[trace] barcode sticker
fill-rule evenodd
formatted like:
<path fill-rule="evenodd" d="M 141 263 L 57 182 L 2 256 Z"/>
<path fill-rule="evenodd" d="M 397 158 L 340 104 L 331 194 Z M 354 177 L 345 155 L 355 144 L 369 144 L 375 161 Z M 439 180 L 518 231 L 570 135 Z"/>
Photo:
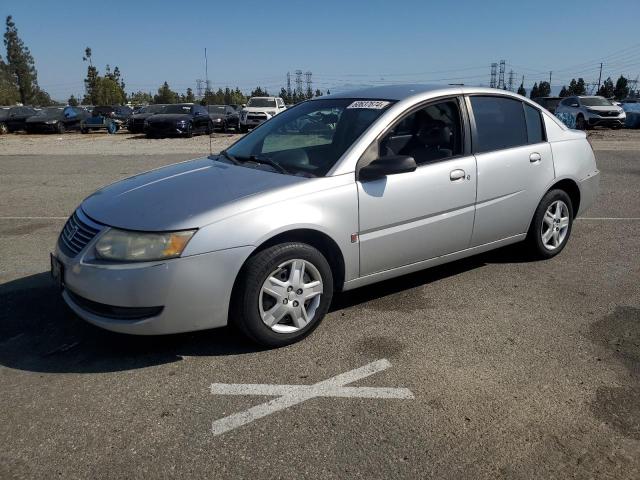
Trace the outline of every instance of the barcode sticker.
<path fill-rule="evenodd" d="M 346 108 L 351 109 L 382 109 L 389 105 L 390 101 L 374 100 L 368 100 L 366 101 L 363 100 L 359 101 L 355 101 Z"/>

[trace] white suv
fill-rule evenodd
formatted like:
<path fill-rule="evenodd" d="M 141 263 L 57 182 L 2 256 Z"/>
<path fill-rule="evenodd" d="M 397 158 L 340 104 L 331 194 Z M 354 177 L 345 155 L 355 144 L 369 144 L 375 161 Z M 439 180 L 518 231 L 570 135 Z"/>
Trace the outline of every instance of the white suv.
<path fill-rule="evenodd" d="M 283 111 L 287 109 L 282 98 L 278 97 L 251 97 L 246 106 L 242 111 L 240 117 L 240 128 L 243 133 L 248 131 L 249 128 L 253 128 Z"/>

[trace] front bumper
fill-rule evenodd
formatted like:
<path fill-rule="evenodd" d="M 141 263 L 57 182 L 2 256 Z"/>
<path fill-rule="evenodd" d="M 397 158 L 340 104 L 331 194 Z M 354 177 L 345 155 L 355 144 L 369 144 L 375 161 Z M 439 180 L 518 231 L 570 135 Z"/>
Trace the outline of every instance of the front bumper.
<path fill-rule="evenodd" d="M 625 126 L 626 116 L 610 117 L 603 117 L 596 115 L 588 115 L 587 121 L 589 126 L 604 126 L 602 127 Z"/>
<path fill-rule="evenodd" d="M 235 279 L 244 261 L 252 251 L 254 247 L 242 247 L 156 262 L 112 264 L 97 264 L 85 259 L 87 252 L 91 251 L 101 232 L 74 258 L 68 257 L 57 245 L 54 255 L 63 265 L 63 298 L 72 310 L 83 319 L 105 329 L 123 333 L 144 335 L 167 334 L 221 327 L 227 324 L 230 297 Z"/>
<path fill-rule="evenodd" d="M 172 125 L 159 124 L 147 124 L 144 128 L 144 132 L 147 134 L 160 136 L 165 135 L 169 136 L 172 135 L 182 135 L 187 133 L 187 125 L 170 124 Z"/>

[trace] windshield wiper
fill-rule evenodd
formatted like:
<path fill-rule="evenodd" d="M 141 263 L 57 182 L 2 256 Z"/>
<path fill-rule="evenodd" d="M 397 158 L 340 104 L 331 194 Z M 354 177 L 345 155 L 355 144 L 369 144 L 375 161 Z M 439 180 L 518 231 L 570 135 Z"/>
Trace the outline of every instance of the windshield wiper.
<path fill-rule="evenodd" d="M 209 158 L 213 159 L 213 157 L 217 157 L 221 155 L 222 156 L 229 160 L 232 164 L 237 165 L 241 165 L 241 164 L 234 156 L 230 154 L 225 150 L 222 150 L 218 156 L 210 155 Z"/>
<path fill-rule="evenodd" d="M 265 164 L 271 166 L 275 169 L 284 174 L 292 174 L 287 169 L 280 164 L 271 159 L 267 157 L 260 157 L 253 155 L 250 158 L 251 161 L 258 163 Z"/>

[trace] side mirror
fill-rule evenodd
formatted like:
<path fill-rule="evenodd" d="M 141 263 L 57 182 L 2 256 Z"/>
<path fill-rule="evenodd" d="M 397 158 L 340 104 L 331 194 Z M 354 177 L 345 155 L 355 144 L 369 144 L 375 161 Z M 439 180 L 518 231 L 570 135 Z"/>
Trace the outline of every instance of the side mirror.
<path fill-rule="evenodd" d="M 401 155 L 392 155 L 378 158 L 359 170 L 358 175 L 358 180 L 374 180 L 389 175 L 412 172 L 416 170 L 417 166 L 413 157 Z"/>

